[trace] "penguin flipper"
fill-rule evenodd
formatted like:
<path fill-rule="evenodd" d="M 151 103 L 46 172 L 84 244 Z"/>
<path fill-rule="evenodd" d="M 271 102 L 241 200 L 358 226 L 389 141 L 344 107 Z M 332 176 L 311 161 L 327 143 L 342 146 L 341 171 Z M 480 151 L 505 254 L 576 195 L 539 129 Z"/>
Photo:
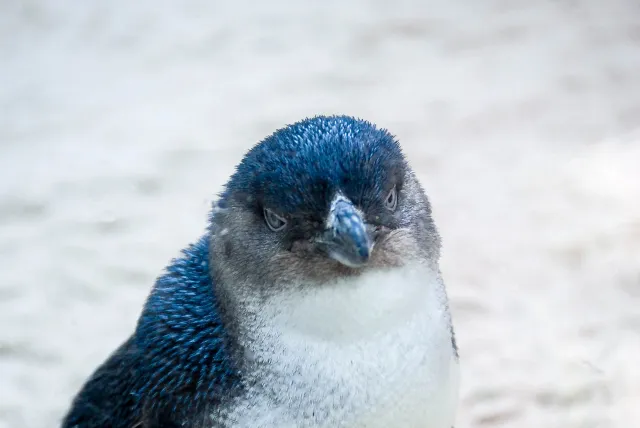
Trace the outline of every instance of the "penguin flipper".
<path fill-rule="evenodd" d="M 101 365 L 85 383 L 72 402 L 71 408 L 62 421 L 61 428 L 90 428 L 105 427 L 120 428 L 142 427 L 146 426 L 142 421 L 140 397 L 135 397 L 137 374 L 137 362 L 140 356 L 133 337 L 130 337 Z"/>

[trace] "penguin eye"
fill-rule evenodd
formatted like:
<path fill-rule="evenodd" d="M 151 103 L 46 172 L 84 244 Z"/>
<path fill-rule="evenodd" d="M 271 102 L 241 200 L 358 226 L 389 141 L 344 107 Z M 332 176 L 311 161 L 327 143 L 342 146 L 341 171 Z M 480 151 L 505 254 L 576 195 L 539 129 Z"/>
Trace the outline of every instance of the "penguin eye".
<path fill-rule="evenodd" d="M 394 186 L 388 195 L 385 200 L 385 206 L 388 210 L 393 211 L 396 209 L 397 205 L 397 191 L 396 186 Z"/>
<path fill-rule="evenodd" d="M 277 232 L 282 230 L 286 227 L 287 221 L 282 217 L 276 214 L 268 208 L 264 208 L 263 213 L 266 223 L 270 230 Z"/>

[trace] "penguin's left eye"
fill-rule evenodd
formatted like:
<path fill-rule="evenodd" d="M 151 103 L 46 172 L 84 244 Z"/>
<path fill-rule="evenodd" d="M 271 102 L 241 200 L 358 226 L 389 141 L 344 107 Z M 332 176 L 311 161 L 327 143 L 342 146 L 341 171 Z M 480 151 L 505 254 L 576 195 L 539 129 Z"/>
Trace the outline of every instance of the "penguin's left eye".
<path fill-rule="evenodd" d="M 393 211 L 396 209 L 397 205 L 397 189 L 395 185 L 391 190 L 387 196 L 385 200 L 385 206 L 388 210 Z"/>
<path fill-rule="evenodd" d="M 287 224 L 287 220 L 280 216 L 276 214 L 268 208 L 264 208 L 263 213 L 266 223 L 270 230 L 277 232 L 283 230 Z"/>

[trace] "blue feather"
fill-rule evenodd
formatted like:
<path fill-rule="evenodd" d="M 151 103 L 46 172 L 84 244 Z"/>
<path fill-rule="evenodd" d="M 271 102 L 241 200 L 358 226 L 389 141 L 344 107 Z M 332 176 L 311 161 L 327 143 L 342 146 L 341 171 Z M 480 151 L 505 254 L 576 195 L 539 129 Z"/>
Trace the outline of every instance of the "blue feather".
<path fill-rule="evenodd" d="M 240 376 L 231 362 L 229 346 L 217 305 L 209 263 L 209 236 L 207 235 L 183 251 L 182 257 L 172 261 L 165 274 L 158 279 L 146 303 L 135 332 L 92 376 L 75 399 L 72 409 L 63 422 L 63 427 L 129 427 L 143 421 L 146 426 L 153 426 L 162 422 L 163 426 L 179 425 L 183 419 L 191 418 L 219 402 L 240 386 Z"/>
<path fill-rule="evenodd" d="M 385 184 L 400 181 L 406 168 L 406 163 L 399 144 L 389 132 L 366 121 L 346 116 L 317 116 L 290 125 L 277 131 L 252 148 L 237 167 L 218 203 L 219 208 L 225 208 L 231 200 L 244 205 L 249 201 L 257 207 L 262 206 L 274 207 L 284 214 L 306 214 L 312 217 L 323 217 L 328 209 L 327 200 L 339 189 L 356 204 L 366 210 L 390 189 Z"/>

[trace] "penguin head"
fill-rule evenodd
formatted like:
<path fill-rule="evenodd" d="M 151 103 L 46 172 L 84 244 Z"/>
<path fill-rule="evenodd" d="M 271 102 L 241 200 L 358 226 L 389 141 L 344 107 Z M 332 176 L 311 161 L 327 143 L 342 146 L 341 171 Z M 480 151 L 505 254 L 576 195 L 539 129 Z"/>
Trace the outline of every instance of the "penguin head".
<path fill-rule="evenodd" d="M 440 243 L 428 200 L 394 137 L 389 132 L 366 121 L 346 116 L 316 116 L 279 129 L 249 150 L 237 167 L 214 206 L 211 225 L 214 266 L 236 278 L 249 279 L 269 285 L 289 283 L 320 283 L 342 276 L 357 275 L 369 269 L 392 268 L 414 260 L 425 260 L 437 264 Z"/>

